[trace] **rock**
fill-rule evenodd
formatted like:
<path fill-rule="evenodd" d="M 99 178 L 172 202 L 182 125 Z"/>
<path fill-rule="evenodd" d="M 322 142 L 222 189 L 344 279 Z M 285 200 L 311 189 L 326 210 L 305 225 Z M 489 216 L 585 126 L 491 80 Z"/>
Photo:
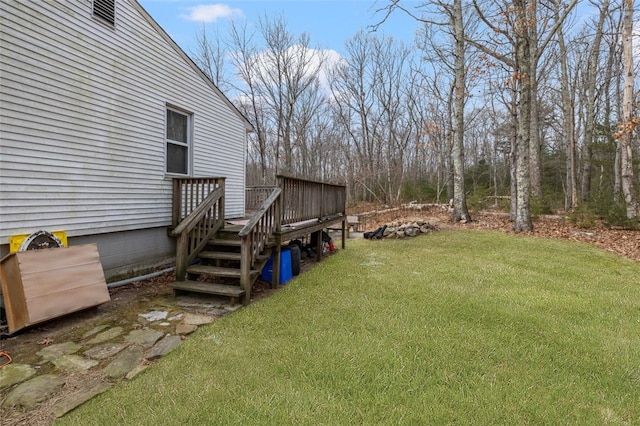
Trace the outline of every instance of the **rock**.
<path fill-rule="evenodd" d="M 224 310 L 227 311 L 222 314 L 223 315 L 225 315 L 230 312 L 234 312 L 239 309 L 243 307 L 243 305 L 241 304 L 236 304 L 234 305 L 230 305 L 226 306 Z"/>
<path fill-rule="evenodd" d="M 36 407 L 39 403 L 48 399 L 64 386 L 65 382 L 61 377 L 52 374 L 47 374 L 38 376 L 19 385 L 11 392 L 7 396 L 2 404 L 2 407 L 22 406 L 25 410 L 30 410 Z"/>
<path fill-rule="evenodd" d="M 31 377 L 36 374 L 36 369 L 29 365 L 25 364 L 9 364 L 0 369 L 0 391 L 1 391 L 14 385 L 23 382 Z"/>
<path fill-rule="evenodd" d="M 384 230 L 383 235 L 383 237 L 387 237 L 396 232 L 396 228 L 392 227 L 388 227 Z"/>
<path fill-rule="evenodd" d="M 143 328 L 145 329 L 133 330 L 125 337 L 125 341 L 131 343 L 140 345 L 146 348 L 150 348 L 160 339 L 164 336 L 164 333 L 155 330 L 150 328 Z"/>
<path fill-rule="evenodd" d="M 114 327 L 98 334 L 95 338 L 87 342 L 88 344 L 93 345 L 103 343 L 116 338 L 120 336 L 123 331 L 123 327 Z"/>
<path fill-rule="evenodd" d="M 202 325 L 212 323 L 216 318 L 212 316 L 206 315 L 187 313 L 184 318 L 183 321 L 184 324 L 197 325 Z"/>
<path fill-rule="evenodd" d="M 416 226 L 410 226 L 405 228 L 404 232 L 407 237 L 413 237 L 417 236 L 419 232 L 419 228 Z"/>
<path fill-rule="evenodd" d="M 65 343 L 55 344 L 45 347 L 36 353 L 38 355 L 42 358 L 43 361 L 51 361 L 64 355 L 68 355 L 73 354 L 79 351 L 83 347 L 73 342 L 67 342 Z"/>
<path fill-rule="evenodd" d="M 175 330 L 176 334 L 181 335 L 188 335 L 194 332 L 198 328 L 196 325 L 190 324 L 186 324 L 182 323 L 177 325 Z"/>
<path fill-rule="evenodd" d="M 65 355 L 56 359 L 51 362 L 59 369 L 66 372 L 76 372 L 85 371 L 90 369 L 98 365 L 98 362 L 94 360 L 88 359 L 79 355 Z"/>
<path fill-rule="evenodd" d="M 143 349 L 138 346 L 131 346 L 122 352 L 108 365 L 107 365 L 103 371 L 106 376 L 113 379 L 122 378 L 136 367 L 143 359 Z"/>
<path fill-rule="evenodd" d="M 399 238 L 405 238 L 406 234 L 405 235 L 405 231 L 397 231 L 396 233 L 396 237 Z"/>
<path fill-rule="evenodd" d="M 86 339 L 104 330 L 110 326 L 106 324 L 105 324 L 103 325 L 98 326 L 87 332 L 82 336 L 82 339 Z"/>
<path fill-rule="evenodd" d="M 572 235 L 578 236 L 582 236 L 590 238 L 595 238 L 599 234 L 591 232 L 574 231 L 573 233 L 572 231 Z"/>
<path fill-rule="evenodd" d="M 84 352 L 84 355 L 89 357 L 93 359 L 100 360 L 112 357 L 128 346 L 124 343 L 105 343 L 94 347 Z"/>
<path fill-rule="evenodd" d="M 177 321 L 181 320 L 184 316 L 185 315 L 181 313 L 176 315 L 167 318 L 168 321 Z"/>
<path fill-rule="evenodd" d="M 427 224 L 420 226 L 420 232 L 423 233 L 428 233 L 432 231 L 431 227 Z"/>
<path fill-rule="evenodd" d="M 145 364 L 139 364 L 135 367 L 125 375 L 126 380 L 130 380 L 148 368 L 149 366 Z"/>
<path fill-rule="evenodd" d="M 162 320 L 166 319 L 168 315 L 168 311 L 152 311 L 145 314 L 138 314 L 138 316 L 143 318 L 150 322 L 153 322 Z"/>
<path fill-rule="evenodd" d="M 152 360 L 164 356 L 169 353 L 178 346 L 179 346 L 182 340 L 181 340 L 180 336 L 176 336 L 168 335 L 158 342 L 153 347 L 149 352 L 146 357 L 147 359 Z"/>
<path fill-rule="evenodd" d="M 112 385 L 96 378 L 95 378 L 83 383 L 78 390 L 64 397 L 56 403 L 53 413 L 58 418 L 62 416 L 87 401 L 101 393 L 109 389 Z"/>

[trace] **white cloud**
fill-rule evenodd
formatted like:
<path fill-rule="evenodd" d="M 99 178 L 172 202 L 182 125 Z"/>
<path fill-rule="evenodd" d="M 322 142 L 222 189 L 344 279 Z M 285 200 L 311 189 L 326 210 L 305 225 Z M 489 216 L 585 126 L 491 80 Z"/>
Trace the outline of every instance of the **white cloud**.
<path fill-rule="evenodd" d="M 216 4 L 205 4 L 189 8 L 189 14 L 185 14 L 181 15 L 182 18 L 191 21 L 208 23 L 215 22 L 219 19 L 224 18 L 242 17 L 244 16 L 241 10 L 236 8 L 233 8 L 225 4 L 218 3 Z"/>
<path fill-rule="evenodd" d="M 329 91 L 328 76 L 331 70 L 339 63 L 343 60 L 342 56 L 339 53 L 332 49 L 324 49 L 325 60 L 320 72 L 320 81 L 321 85 L 325 90 Z"/>

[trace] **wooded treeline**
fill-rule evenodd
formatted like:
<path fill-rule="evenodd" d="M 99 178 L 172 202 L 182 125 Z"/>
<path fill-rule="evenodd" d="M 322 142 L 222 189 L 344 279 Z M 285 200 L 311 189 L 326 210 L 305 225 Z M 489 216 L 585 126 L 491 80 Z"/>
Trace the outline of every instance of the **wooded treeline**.
<path fill-rule="evenodd" d="M 218 34 L 205 27 L 198 33 L 199 47 L 193 55 L 196 62 L 254 124 L 255 132 L 250 136 L 248 185 L 271 184 L 278 173 L 347 183 L 350 200 L 368 200 L 391 204 L 412 200 L 435 202 L 455 201 L 454 220 L 467 219 L 466 202 L 475 208 L 488 207 L 507 196 L 515 230 L 531 230 L 531 214 L 566 209 L 624 222 L 637 219 L 637 166 L 633 158 L 637 150 L 635 72 L 632 46 L 633 0 L 522 0 L 424 1 L 420 3 L 390 0 L 379 9 L 379 20 L 346 41 L 343 55 L 313 47 L 309 34 L 292 34 L 282 18 L 264 17 L 253 31 L 236 22 L 228 35 Z M 411 46 L 384 34 L 385 21 L 392 13 L 406 13 L 415 18 L 416 34 Z"/>

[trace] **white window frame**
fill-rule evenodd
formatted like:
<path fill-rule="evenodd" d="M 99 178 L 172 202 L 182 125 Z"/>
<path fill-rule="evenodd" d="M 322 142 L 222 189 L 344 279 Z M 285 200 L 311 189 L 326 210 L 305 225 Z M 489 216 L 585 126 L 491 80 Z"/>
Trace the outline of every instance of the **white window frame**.
<path fill-rule="evenodd" d="M 193 135 L 193 114 L 181 108 L 176 107 L 166 103 L 164 115 L 165 119 L 164 132 L 164 139 L 165 157 L 164 166 L 165 174 L 171 176 L 191 176 L 192 171 Z M 167 133 L 168 120 L 167 115 L 167 111 L 172 111 L 186 117 L 187 121 L 187 130 L 186 134 L 187 140 L 186 142 L 178 141 L 168 138 Z M 168 171 L 169 144 L 171 144 L 186 148 L 186 173 L 172 172 Z"/>

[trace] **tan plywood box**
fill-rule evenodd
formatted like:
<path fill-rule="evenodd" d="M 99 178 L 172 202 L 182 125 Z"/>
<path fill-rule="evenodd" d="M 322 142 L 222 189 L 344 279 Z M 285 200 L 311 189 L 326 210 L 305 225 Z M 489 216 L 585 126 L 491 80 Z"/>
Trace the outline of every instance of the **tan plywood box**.
<path fill-rule="evenodd" d="M 31 325 L 104 303 L 109 301 L 110 297 L 96 244 L 89 244 L 62 248 L 24 251 L 7 255 L 0 262 L 0 280 L 10 334 Z"/>

